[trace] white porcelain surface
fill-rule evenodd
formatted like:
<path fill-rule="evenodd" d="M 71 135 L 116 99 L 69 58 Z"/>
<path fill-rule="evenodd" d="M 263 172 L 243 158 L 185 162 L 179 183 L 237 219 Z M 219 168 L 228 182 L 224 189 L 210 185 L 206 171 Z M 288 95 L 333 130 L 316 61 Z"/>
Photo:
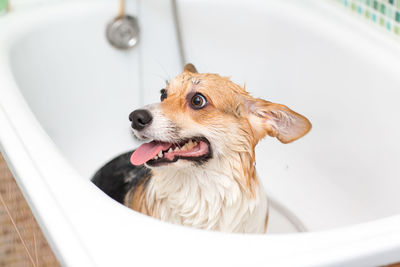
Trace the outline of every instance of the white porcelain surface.
<path fill-rule="evenodd" d="M 0 140 L 1 148 L 40 224 L 61 262 L 69 266 L 158 266 L 163 265 L 186 266 L 263 266 L 294 265 L 371 266 L 400 261 L 400 172 L 397 164 L 400 159 L 400 128 L 397 124 L 400 107 L 397 103 L 400 85 L 400 46 L 388 35 L 378 32 L 361 22 L 349 17 L 336 7 L 319 1 L 205 1 L 179 0 L 184 45 L 188 61 L 193 62 L 200 72 L 214 72 L 231 76 L 234 81 L 243 84 L 254 95 L 287 105 L 310 118 L 314 127 L 308 136 L 292 144 L 284 145 L 268 137 L 257 147 L 257 169 L 269 196 L 286 210 L 272 213 L 270 230 L 287 234 L 255 235 L 235 235 L 202 231 L 166 224 L 129 210 L 108 198 L 89 181 L 92 174 L 109 159 L 138 145 L 129 130 L 128 113 L 146 103 L 157 102 L 165 80 L 173 77 L 181 71 L 180 60 L 170 5 L 167 1 L 129 1 L 129 12 L 139 17 L 141 38 L 139 46 L 130 51 L 121 52 L 112 48 L 105 39 L 105 24 L 119 11 L 116 1 L 86 1 L 60 2 L 14 12 L 0 19 Z M 295 233 L 297 227 L 288 221 L 287 214 L 292 214 L 311 232 Z"/>

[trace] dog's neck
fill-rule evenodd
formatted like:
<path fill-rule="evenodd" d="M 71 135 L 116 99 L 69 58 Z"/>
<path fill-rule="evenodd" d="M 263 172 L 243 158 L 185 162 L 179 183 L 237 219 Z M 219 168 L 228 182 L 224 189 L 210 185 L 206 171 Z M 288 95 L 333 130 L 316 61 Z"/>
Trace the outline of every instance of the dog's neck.
<path fill-rule="evenodd" d="M 228 158 L 224 157 L 211 160 L 203 165 L 182 169 L 176 168 L 154 169 L 152 178 L 146 187 L 146 204 L 149 215 L 170 222 L 205 229 L 217 230 L 229 232 L 263 232 L 261 220 L 265 223 L 266 198 L 257 178 L 253 162 L 244 159 L 244 155 L 236 154 Z"/>

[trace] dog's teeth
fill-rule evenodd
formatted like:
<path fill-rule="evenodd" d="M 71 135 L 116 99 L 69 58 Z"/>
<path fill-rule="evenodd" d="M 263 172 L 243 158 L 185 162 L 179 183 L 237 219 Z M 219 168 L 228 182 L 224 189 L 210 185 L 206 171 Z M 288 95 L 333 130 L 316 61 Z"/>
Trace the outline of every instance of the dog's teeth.
<path fill-rule="evenodd" d="M 161 158 L 162 158 L 163 154 L 161 150 L 158 154 L 158 157 Z"/>
<path fill-rule="evenodd" d="M 154 159 L 157 160 L 158 158 L 158 156 L 155 156 Z"/>
<path fill-rule="evenodd" d="M 193 140 L 190 140 L 187 145 L 187 149 L 189 149 L 193 148 L 193 144 L 194 145 L 192 141 Z"/>
<path fill-rule="evenodd" d="M 172 152 L 174 150 L 171 148 L 169 148 L 168 153 Z"/>
<path fill-rule="evenodd" d="M 180 150 L 179 147 L 176 147 L 174 151 L 179 151 Z"/>

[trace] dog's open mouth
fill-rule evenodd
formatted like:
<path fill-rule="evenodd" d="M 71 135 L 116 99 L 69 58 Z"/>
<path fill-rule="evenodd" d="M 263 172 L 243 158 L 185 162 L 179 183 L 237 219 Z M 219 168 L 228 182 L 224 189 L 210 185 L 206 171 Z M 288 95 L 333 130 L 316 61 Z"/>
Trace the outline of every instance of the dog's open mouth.
<path fill-rule="evenodd" d="M 175 162 L 179 159 L 183 159 L 188 160 L 197 161 L 201 162 L 209 158 L 211 154 L 210 143 L 206 138 L 202 137 L 188 139 L 177 143 L 170 143 L 157 141 L 155 140 L 149 143 L 146 143 L 140 146 L 132 155 L 130 159 L 131 163 L 137 166 L 146 163 L 151 166 L 161 165 L 170 163 Z"/>

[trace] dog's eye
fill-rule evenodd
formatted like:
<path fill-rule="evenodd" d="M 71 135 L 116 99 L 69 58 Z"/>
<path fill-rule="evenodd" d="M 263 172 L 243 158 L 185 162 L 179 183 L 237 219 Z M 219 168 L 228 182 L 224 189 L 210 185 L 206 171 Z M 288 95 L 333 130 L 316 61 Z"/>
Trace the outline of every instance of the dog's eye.
<path fill-rule="evenodd" d="M 202 94 L 198 93 L 197 93 L 192 97 L 191 102 L 191 107 L 194 109 L 200 109 L 204 107 L 207 103 L 207 101 L 205 97 Z"/>
<path fill-rule="evenodd" d="M 161 93 L 160 100 L 162 101 L 167 98 L 167 93 L 166 89 L 163 89 L 159 92 Z"/>

